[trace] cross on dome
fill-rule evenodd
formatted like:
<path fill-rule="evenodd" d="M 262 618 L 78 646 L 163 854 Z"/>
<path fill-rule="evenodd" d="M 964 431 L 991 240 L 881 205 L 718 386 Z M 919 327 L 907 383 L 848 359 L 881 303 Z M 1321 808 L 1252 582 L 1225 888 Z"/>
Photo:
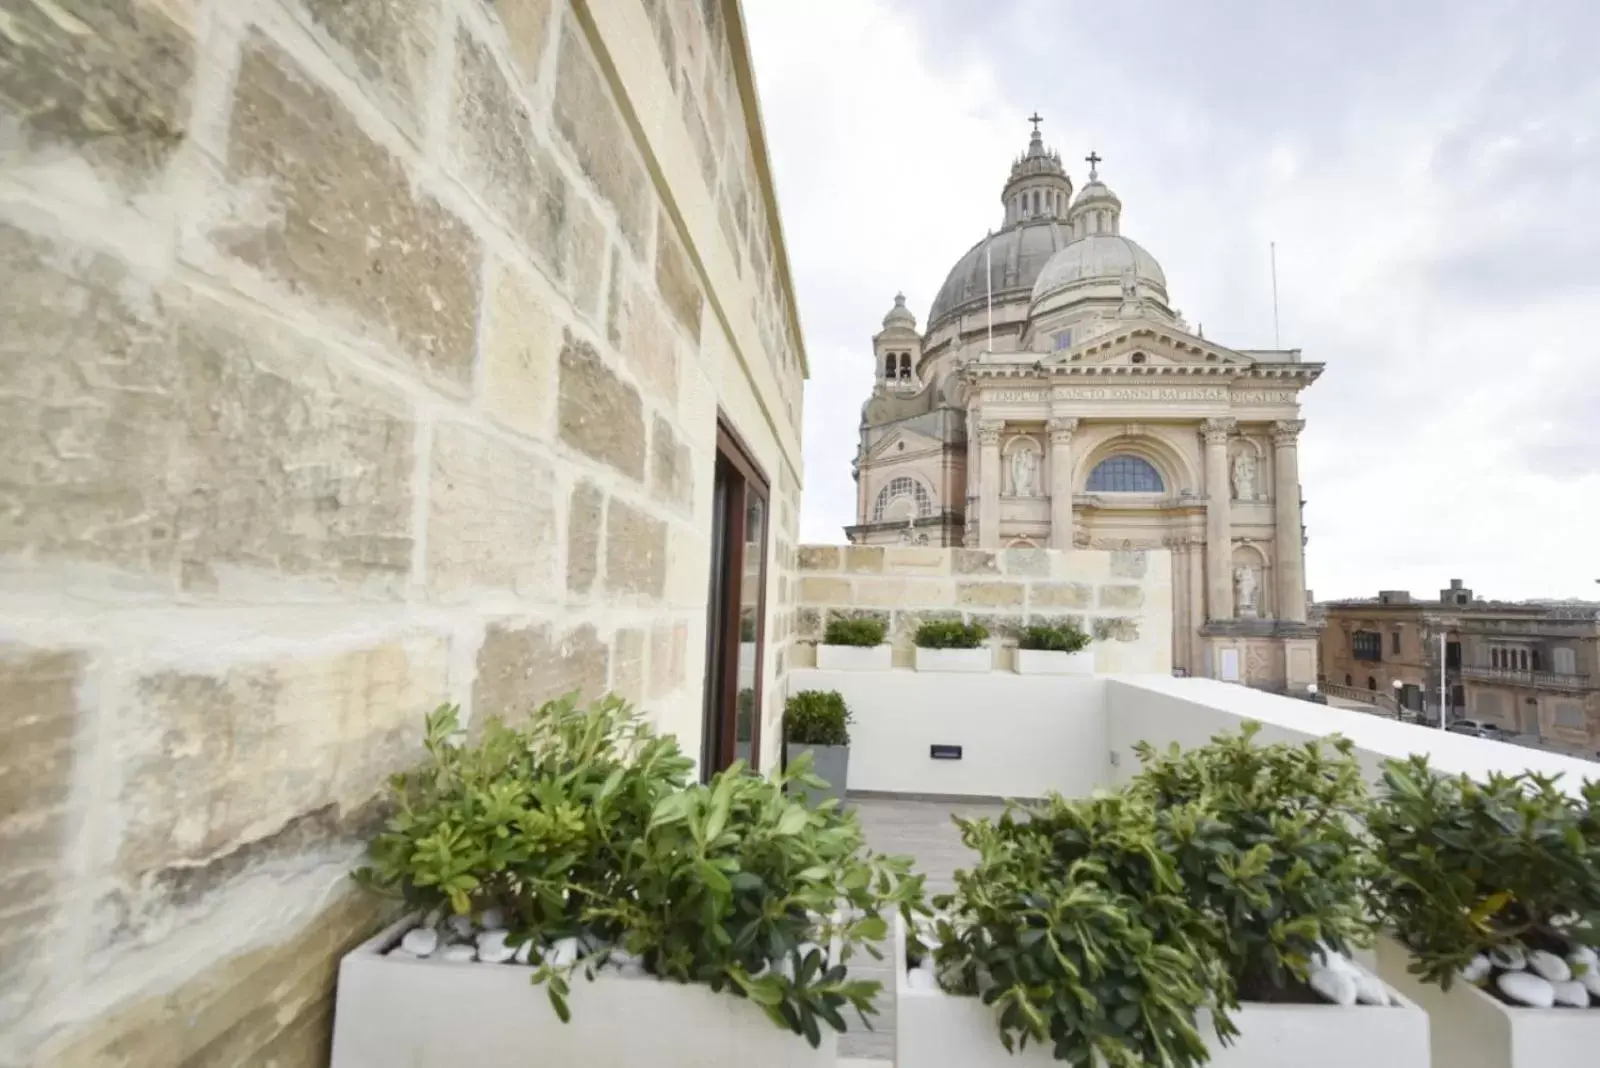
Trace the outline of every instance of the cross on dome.
<path fill-rule="evenodd" d="M 1092 182 L 1098 179 L 1097 168 L 1098 163 L 1103 161 L 1103 157 L 1100 157 L 1096 151 L 1091 150 L 1091 152 L 1084 160 L 1090 164 L 1089 178 Z"/>
<path fill-rule="evenodd" d="M 1041 116 L 1036 111 L 1027 119 L 1032 123 L 1034 128 L 1033 132 L 1036 136 L 1040 132 L 1038 128 L 1040 123 L 1043 121 Z"/>

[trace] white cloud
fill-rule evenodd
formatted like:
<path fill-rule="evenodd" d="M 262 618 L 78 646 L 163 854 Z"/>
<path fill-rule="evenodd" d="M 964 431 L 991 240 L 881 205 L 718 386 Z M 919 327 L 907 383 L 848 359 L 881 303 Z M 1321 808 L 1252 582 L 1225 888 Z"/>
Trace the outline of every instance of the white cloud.
<path fill-rule="evenodd" d="M 1600 565 L 1590 547 L 1600 512 L 1600 390 L 1584 331 L 1600 287 L 1600 136 L 1600 78 L 1581 54 L 1600 17 L 1581 2 L 1553 2 L 1537 21 L 1504 0 L 1456 4 L 1315 3 L 1130 6 L 858 0 L 745 0 L 812 370 L 806 401 L 805 539 L 837 542 L 855 513 L 850 467 L 871 375 L 870 339 L 898 287 L 921 317 L 954 260 L 1000 220 L 999 191 L 1035 107 L 1045 114 L 1047 139 L 1071 162 L 1095 147 L 1108 159 L 1102 171 L 1125 202 L 1124 228 L 1163 261 L 1176 304 L 1220 343 L 1259 348 L 1273 341 L 1267 243 L 1277 241 L 1282 340 L 1328 368 L 1306 395 L 1302 478 L 1307 502 L 1309 582 L 1320 596 L 1368 595 L 1381 587 L 1433 592 L 1453 576 L 1494 597 L 1591 596 Z"/>

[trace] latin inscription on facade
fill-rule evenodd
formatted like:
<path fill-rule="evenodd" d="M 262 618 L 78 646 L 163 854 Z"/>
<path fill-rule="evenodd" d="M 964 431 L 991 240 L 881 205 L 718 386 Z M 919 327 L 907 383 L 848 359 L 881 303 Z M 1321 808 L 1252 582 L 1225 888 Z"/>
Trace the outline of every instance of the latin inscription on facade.
<path fill-rule="evenodd" d="M 1122 387 L 1055 387 L 1053 397 L 1058 400 L 1084 400 L 1095 401 L 1118 400 L 1157 401 L 1226 401 L 1229 397 L 1229 391 L 1224 387 L 1187 387 L 1126 386 Z"/>
<path fill-rule="evenodd" d="M 1042 402 L 1048 400 L 1049 394 L 1043 390 L 997 390 L 983 393 L 984 399 L 998 403 L 1019 403 Z"/>
<path fill-rule="evenodd" d="M 1231 398 L 1236 404 L 1255 405 L 1289 404 L 1294 403 L 1296 395 L 1294 391 L 1263 390 L 1241 390 L 1233 393 Z"/>

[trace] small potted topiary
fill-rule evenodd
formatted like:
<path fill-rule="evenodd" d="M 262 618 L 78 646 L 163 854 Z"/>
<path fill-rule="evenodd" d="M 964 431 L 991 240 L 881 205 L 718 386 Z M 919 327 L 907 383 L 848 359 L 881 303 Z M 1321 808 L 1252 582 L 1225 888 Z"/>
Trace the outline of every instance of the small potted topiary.
<path fill-rule="evenodd" d="M 1482 781 L 1437 772 L 1423 755 L 1385 765 L 1381 792 L 1368 819 L 1380 867 L 1372 889 L 1375 908 L 1394 934 L 1378 943 L 1381 974 L 1430 1012 L 1436 1063 L 1561 1068 L 1594 1065 L 1600 1046 L 1600 781 L 1569 791 L 1554 776 L 1491 773 Z"/>
<path fill-rule="evenodd" d="M 371 864 L 356 875 L 363 885 L 405 903 L 409 914 L 343 958 L 338 978 L 332 1068 L 401 1063 L 416 1068 L 510 1068 L 531 1063 L 615 1065 L 657 1063 L 662 1050 L 695 1050 L 695 1063 L 724 1068 L 771 1064 L 832 1068 L 845 1011 L 871 1016 L 879 984 L 850 972 L 851 960 L 887 937 L 892 912 L 924 913 L 922 877 L 910 875 L 909 861 L 867 851 L 856 816 L 831 805 L 813 811 L 786 795 L 791 781 L 812 775 L 809 755 L 772 777 L 751 776 L 738 761 L 703 784 L 694 781 L 695 763 L 618 698 L 582 707 L 570 695 L 513 726 L 490 720 L 474 740 L 463 740 L 454 709 L 441 709 L 427 721 L 428 765 L 392 780 L 394 816 L 371 846 Z M 551 1005 L 538 1012 L 529 985 L 541 986 Z"/>
<path fill-rule="evenodd" d="M 986 643 L 989 631 L 978 623 L 964 623 L 958 620 L 927 621 L 920 625 L 915 634 L 915 666 L 918 671 L 941 672 L 989 672 L 992 667 L 992 652 Z"/>
<path fill-rule="evenodd" d="M 1091 638 L 1072 621 L 1058 624 L 1037 624 L 1029 626 L 1022 632 L 1015 655 L 1014 667 L 1017 674 L 1090 675 L 1094 673 L 1094 653 L 1089 647 Z"/>
<path fill-rule="evenodd" d="M 784 735 L 787 765 L 795 766 L 803 754 L 810 754 L 814 768 L 814 781 L 792 781 L 790 791 L 811 805 L 832 799 L 842 804 L 846 797 L 849 753 L 849 726 L 852 716 L 842 696 L 836 691 L 805 690 L 790 695 L 786 704 L 784 720 Z"/>
<path fill-rule="evenodd" d="M 839 618 L 830 620 L 826 627 L 823 641 L 817 648 L 817 668 L 824 670 L 890 670 L 892 647 L 884 641 L 886 626 L 881 620 L 870 618 Z"/>

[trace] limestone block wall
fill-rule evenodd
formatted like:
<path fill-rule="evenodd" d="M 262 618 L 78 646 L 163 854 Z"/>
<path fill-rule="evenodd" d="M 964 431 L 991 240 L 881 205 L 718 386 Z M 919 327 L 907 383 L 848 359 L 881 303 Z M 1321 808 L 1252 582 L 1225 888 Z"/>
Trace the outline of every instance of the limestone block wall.
<path fill-rule="evenodd" d="M 803 356 L 738 3 L 639 0 L 0 0 L 0 1065 L 326 1064 L 334 964 L 381 916 L 346 877 L 381 814 L 372 803 L 387 775 L 416 759 L 422 714 L 449 700 L 473 716 L 512 711 L 568 690 L 624 692 L 699 753 L 716 425 L 720 411 L 772 480 L 775 520 L 768 544 L 767 757 L 774 755 L 793 608 Z"/>
<path fill-rule="evenodd" d="M 989 629 L 998 669 L 1010 670 L 1019 629 L 1029 624 L 1073 621 L 1093 637 L 1098 673 L 1170 673 L 1172 612 L 1171 557 L 1167 550 L 1128 551 L 1017 549 L 1004 550 L 808 545 L 799 549 L 798 645 L 792 658 L 796 666 L 814 666 L 816 645 L 830 619 L 870 617 L 886 622 L 897 667 L 913 664 L 914 633 L 923 622 L 944 618 L 982 623 Z"/>

